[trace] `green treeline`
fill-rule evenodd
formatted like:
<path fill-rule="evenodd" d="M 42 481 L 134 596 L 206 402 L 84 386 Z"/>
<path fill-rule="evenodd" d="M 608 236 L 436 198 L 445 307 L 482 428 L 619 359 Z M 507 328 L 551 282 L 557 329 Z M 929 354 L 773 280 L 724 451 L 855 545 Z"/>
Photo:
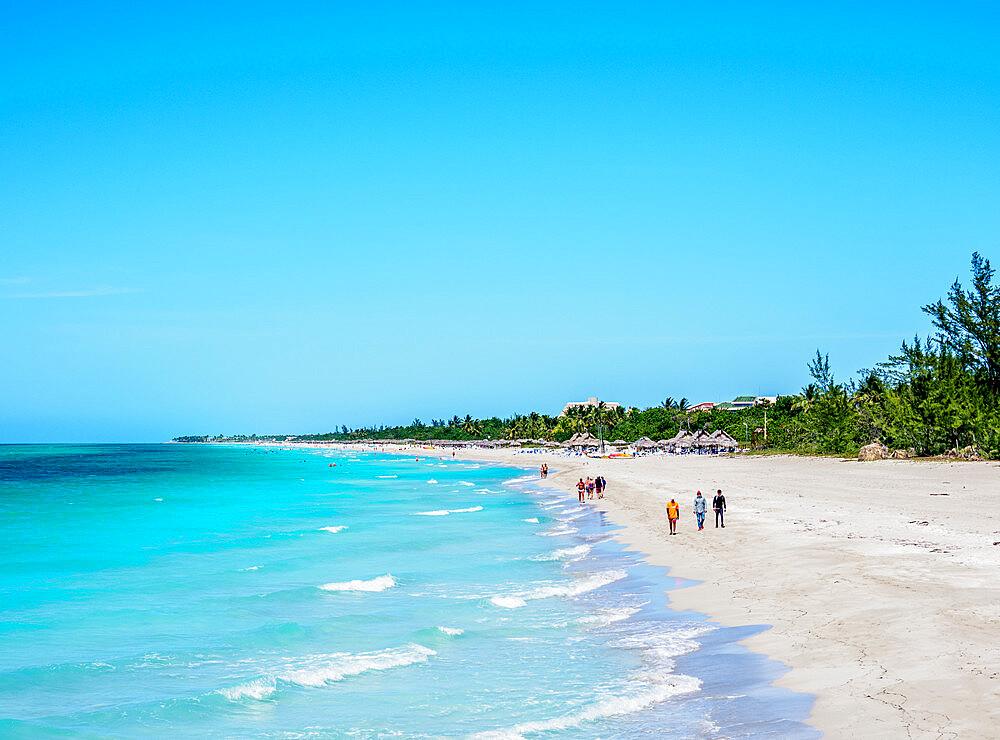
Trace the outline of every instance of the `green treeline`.
<path fill-rule="evenodd" d="M 908 449 L 923 457 L 973 445 L 981 455 L 1000 458 L 1000 286 L 993 284 L 994 272 L 988 260 L 972 255 L 972 281 L 966 289 L 957 279 L 945 298 L 922 308 L 931 318 L 935 334 L 903 343 L 898 354 L 844 382 L 836 381 L 827 356 L 818 351 L 808 365 L 812 381 L 798 395 L 779 397 L 776 403 L 735 410 L 717 409 L 688 413 L 686 400 L 669 399 L 652 408 L 575 407 L 566 416 L 556 417 L 534 412 L 509 418 L 476 419 L 469 415 L 433 420 L 427 425 L 417 418 L 407 426 L 347 428 L 321 435 L 281 435 L 265 437 L 180 437 L 175 441 L 256 440 L 346 441 L 364 439 L 462 440 L 485 439 L 538 439 L 564 441 L 577 432 L 602 433 L 605 439 L 631 442 L 643 436 L 658 440 L 674 436 L 680 428 L 711 431 L 722 428 L 748 448 L 815 454 L 855 455 L 860 447 L 878 439 L 891 448 Z"/>

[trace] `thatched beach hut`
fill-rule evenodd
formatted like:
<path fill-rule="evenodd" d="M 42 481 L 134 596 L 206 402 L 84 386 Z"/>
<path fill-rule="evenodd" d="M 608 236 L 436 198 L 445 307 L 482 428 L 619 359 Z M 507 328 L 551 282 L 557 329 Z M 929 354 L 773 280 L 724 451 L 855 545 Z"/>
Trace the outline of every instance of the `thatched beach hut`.
<path fill-rule="evenodd" d="M 638 450 L 653 450 L 657 448 L 657 443 L 647 437 L 642 437 L 632 444 Z"/>

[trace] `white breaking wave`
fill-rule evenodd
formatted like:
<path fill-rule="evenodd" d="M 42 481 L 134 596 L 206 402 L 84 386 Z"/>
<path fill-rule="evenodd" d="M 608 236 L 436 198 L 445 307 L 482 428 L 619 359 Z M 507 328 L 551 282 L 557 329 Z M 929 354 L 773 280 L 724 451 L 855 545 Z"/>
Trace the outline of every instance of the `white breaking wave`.
<path fill-rule="evenodd" d="M 511 479 L 504 481 L 504 484 L 512 484 L 533 481 L 536 479 L 535 475 L 528 475 L 520 477 Z"/>
<path fill-rule="evenodd" d="M 254 565 L 256 566 L 252 566 L 245 568 L 239 569 L 240 572 L 253 571 L 257 570 L 262 566 L 258 565 Z"/>
<path fill-rule="evenodd" d="M 531 559 L 537 561 L 578 560 L 587 555 L 593 547 L 587 544 L 577 546 L 568 548 L 558 549 L 548 554 L 535 556 Z"/>
<path fill-rule="evenodd" d="M 333 526 L 321 527 L 319 531 L 326 531 L 332 533 L 337 533 L 348 528 L 347 525 L 341 525 L 339 526 Z"/>
<path fill-rule="evenodd" d="M 549 598 L 555 596 L 575 596 L 595 590 L 609 584 L 627 577 L 627 572 L 623 570 L 614 570 L 590 575 L 584 578 L 563 584 L 543 586 L 523 594 L 524 598 L 532 600 L 537 599 Z"/>
<path fill-rule="evenodd" d="M 532 518 L 529 518 L 523 519 L 524 522 L 538 524 L 540 520 L 536 517 Z"/>
<path fill-rule="evenodd" d="M 578 531 L 576 528 L 562 524 L 545 532 L 535 533 L 541 536 L 562 536 L 572 534 Z"/>
<path fill-rule="evenodd" d="M 458 628 L 452 628 L 444 626 L 438 626 L 437 629 L 443 633 L 450 636 L 457 636 L 463 634 L 465 630 Z"/>
<path fill-rule="evenodd" d="M 217 692 L 233 701 L 245 698 L 261 700 L 267 698 L 276 690 L 279 683 L 291 684 L 304 687 L 318 687 L 369 671 L 380 671 L 427 661 L 430 656 L 436 655 L 435 651 L 418 644 L 411 644 L 375 652 L 354 654 L 346 653 L 321 654 L 288 661 L 269 675 Z"/>
<path fill-rule="evenodd" d="M 477 740 L 518 740 L 528 734 L 571 729 L 585 723 L 597 721 L 605 718 L 639 712 L 679 694 L 690 693 L 698 690 L 702 684 L 699 680 L 690 676 L 679 675 L 669 677 L 665 682 L 638 691 L 630 695 L 611 697 L 599 701 L 580 711 L 548 720 L 526 722 L 504 729 L 480 733 L 471 736 Z"/>
<path fill-rule="evenodd" d="M 458 483 L 461 485 L 467 486 L 471 487 L 476 485 L 477 484 L 471 482 L 465 481 L 459 481 Z"/>
<path fill-rule="evenodd" d="M 368 580 L 353 580 L 345 582 L 332 582 L 317 587 L 323 590 L 336 592 L 343 591 L 381 592 L 396 585 L 396 581 L 391 574 L 387 574 Z"/>
<path fill-rule="evenodd" d="M 413 515 L 430 516 L 444 516 L 455 513 L 464 513 L 475 512 L 483 510 L 483 506 L 476 506 L 467 508 L 450 510 L 439 510 L 423 512 L 417 512 Z"/>
<path fill-rule="evenodd" d="M 494 605 L 511 609 L 526 606 L 526 602 L 523 598 L 516 596 L 493 596 L 490 600 Z"/>
<path fill-rule="evenodd" d="M 426 482 L 429 484 L 437 484 L 438 482 L 438 481 L 434 479 L 430 479 Z"/>
<path fill-rule="evenodd" d="M 376 477 L 383 479 L 391 479 L 398 478 L 398 476 L 396 475 L 381 475 Z"/>
<path fill-rule="evenodd" d="M 586 577 L 565 583 L 541 586 L 531 590 L 514 594 L 493 596 L 489 600 L 495 605 L 506 608 L 519 608 L 525 606 L 527 601 L 562 596 L 574 597 L 595 590 L 616 581 L 627 577 L 627 572 L 623 570 L 614 570 L 590 575 Z"/>
<path fill-rule="evenodd" d="M 598 613 L 579 618 L 578 623 L 603 627 L 620 621 L 624 621 L 640 611 L 639 607 L 623 607 L 604 610 Z"/>
<path fill-rule="evenodd" d="M 624 636 L 613 642 L 615 646 L 630 649 L 641 649 L 647 657 L 662 665 L 672 665 L 673 658 L 696 650 L 700 646 L 695 638 L 712 630 L 703 624 L 669 632 L 656 631 L 643 634 Z"/>
<path fill-rule="evenodd" d="M 230 688 L 222 689 L 217 692 L 232 701 L 237 701 L 243 698 L 249 698 L 259 700 L 264 699 L 272 694 L 276 689 L 276 680 L 272 677 L 258 679 Z"/>

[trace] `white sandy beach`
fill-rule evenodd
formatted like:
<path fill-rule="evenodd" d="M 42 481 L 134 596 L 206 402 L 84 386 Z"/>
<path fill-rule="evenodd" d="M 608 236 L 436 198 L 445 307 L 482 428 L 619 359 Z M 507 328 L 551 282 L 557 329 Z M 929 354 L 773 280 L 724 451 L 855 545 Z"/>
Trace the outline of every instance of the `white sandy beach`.
<path fill-rule="evenodd" d="M 458 456 L 535 467 L 546 460 L 552 471 L 545 483 L 577 498 L 573 485 L 580 476 L 603 474 L 609 483 L 606 499 L 595 503 L 624 528 L 618 538 L 646 555 L 650 564 L 668 566 L 672 575 L 701 582 L 669 593 L 675 608 L 696 610 L 725 625 L 772 624 L 772 628 L 746 641 L 749 648 L 784 662 L 791 669 L 778 684 L 817 695 L 810 722 L 830 738 L 997 738 L 1000 729 L 1000 582 L 1000 464 L 926 461 L 858 462 L 823 458 L 674 456 L 600 460 L 544 454 L 528 455 L 506 450 L 465 450 Z M 721 487 L 728 500 L 727 528 L 715 529 L 710 510 L 705 531 L 698 532 L 691 506 L 696 489 L 710 498 Z M 678 537 L 666 537 L 665 504 L 673 496 L 682 504 Z"/>

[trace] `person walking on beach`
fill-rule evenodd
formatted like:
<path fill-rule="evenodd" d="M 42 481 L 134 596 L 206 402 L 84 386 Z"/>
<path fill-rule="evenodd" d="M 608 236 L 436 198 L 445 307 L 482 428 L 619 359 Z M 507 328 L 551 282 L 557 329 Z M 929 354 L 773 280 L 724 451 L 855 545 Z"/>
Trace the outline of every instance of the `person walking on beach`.
<path fill-rule="evenodd" d="M 581 477 L 577 485 L 579 500 L 580 503 L 584 503 L 584 493 L 586 487 L 584 481 Z"/>
<path fill-rule="evenodd" d="M 600 493 L 599 498 L 604 498 L 604 492 L 607 486 L 606 481 L 602 476 L 599 477 L 600 485 Z"/>
<path fill-rule="evenodd" d="M 666 507 L 669 526 L 669 535 L 676 535 L 676 527 L 679 516 L 679 504 L 672 498 Z"/>
<path fill-rule="evenodd" d="M 713 499 L 713 507 L 716 517 L 716 528 L 720 527 L 720 522 L 722 528 L 725 528 L 724 519 L 724 515 L 726 508 L 726 500 L 721 489 L 718 489 L 716 495 Z"/>
<path fill-rule="evenodd" d="M 704 530 L 704 523 L 707 507 L 707 501 L 698 490 L 694 500 L 694 506 L 693 511 L 696 516 L 698 525 L 698 530 Z"/>
<path fill-rule="evenodd" d="M 597 476 L 594 481 L 595 485 L 595 489 L 598 499 L 603 498 L 603 493 L 602 478 L 599 476 Z"/>
<path fill-rule="evenodd" d="M 594 481 L 588 476 L 586 480 L 586 490 L 588 495 L 588 499 L 592 500 L 594 493 Z"/>

